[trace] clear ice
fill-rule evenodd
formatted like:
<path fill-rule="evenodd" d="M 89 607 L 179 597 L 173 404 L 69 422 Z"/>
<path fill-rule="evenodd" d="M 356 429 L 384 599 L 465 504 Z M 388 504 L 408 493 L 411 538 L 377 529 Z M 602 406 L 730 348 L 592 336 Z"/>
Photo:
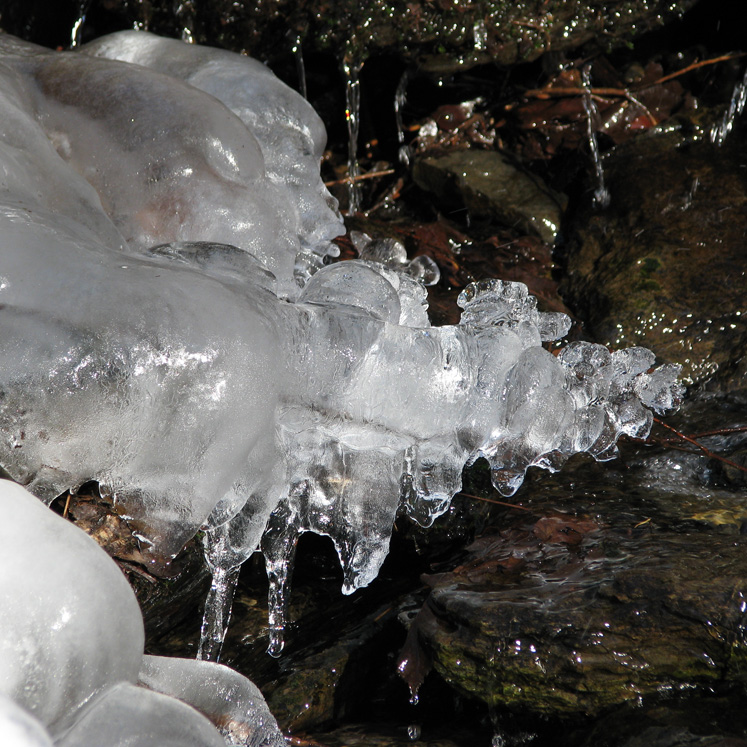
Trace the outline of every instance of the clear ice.
<path fill-rule="evenodd" d="M 203 631 L 203 657 L 216 658 L 224 634 L 237 567 L 261 546 L 271 582 L 271 652 L 282 649 L 283 611 L 297 539 L 307 530 L 332 537 L 343 567 L 345 594 L 369 583 L 379 571 L 398 512 L 428 527 L 460 489 L 462 468 L 483 456 L 490 464 L 494 484 L 505 496 L 515 493 L 530 465 L 555 470 L 572 454 L 584 451 L 601 460 L 614 457 L 619 435 L 645 436 L 656 412 L 678 405 L 681 395 L 675 365 L 653 369 L 654 354 L 639 347 L 612 353 L 595 343 L 570 343 L 555 357 L 541 344 L 562 338 L 571 324 L 564 314 L 539 312 L 524 284 L 490 280 L 472 284 L 460 295 L 461 321 L 456 326 L 431 327 L 423 282 L 434 280 L 434 268 L 424 261 L 408 263 L 393 246 L 359 237 L 360 259 L 330 264 L 337 252 L 330 240 L 343 231 L 340 215 L 318 176 L 325 129 L 307 102 L 276 79 L 266 67 L 246 57 L 133 31 L 108 36 L 72 52 L 51 52 L 0 34 L 0 257 L 0 463 L 8 475 L 47 502 L 93 478 L 133 526 L 153 560 L 170 558 L 203 527 L 207 560 L 216 579 Z"/>
<path fill-rule="evenodd" d="M 7 480 L 0 480 L 0 503 L 4 510 L 0 526 L 0 743 L 5 747 L 94 747 L 284 747 L 285 741 L 257 688 L 243 676 L 217 663 L 143 655 L 143 622 L 135 595 L 117 565 L 88 535 L 46 507 L 24 488 Z"/>

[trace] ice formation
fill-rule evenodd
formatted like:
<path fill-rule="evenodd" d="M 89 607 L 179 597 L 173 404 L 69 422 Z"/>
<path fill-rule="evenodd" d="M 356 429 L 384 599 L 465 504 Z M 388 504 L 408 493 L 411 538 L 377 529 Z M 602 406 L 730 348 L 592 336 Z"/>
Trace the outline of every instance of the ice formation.
<path fill-rule="evenodd" d="M 285 741 L 256 687 L 244 677 L 217 663 L 143 655 L 143 623 L 137 601 L 123 574 L 105 552 L 81 530 L 45 507 L 25 489 L 6 480 L 0 480 L 0 504 L 4 509 L 0 526 L 0 742 L 5 747 L 82 747 L 223 747 L 227 744 L 248 747 L 284 747 Z"/>
<path fill-rule="evenodd" d="M 489 460 L 496 488 L 508 496 L 518 488 L 529 465 L 556 469 L 572 454 L 584 450 L 599 459 L 612 458 L 619 434 L 645 435 L 653 415 L 677 404 L 680 394 L 673 365 L 652 370 L 654 355 L 641 347 L 613 353 L 598 345 L 573 342 L 554 357 L 541 344 L 566 334 L 570 321 L 562 314 L 540 313 L 524 285 L 493 280 L 473 284 L 460 295 L 461 324 L 434 329 L 428 321 L 423 279 L 432 274 L 426 262 L 408 266 L 392 247 L 364 241 L 360 260 L 325 265 L 342 222 L 317 173 L 325 131 L 310 105 L 247 57 L 125 31 L 72 52 L 54 53 L 0 35 L 0 165 L 0 466 L 44 501 L 95 478 L 133 525 L 154 559 L 171 557 L 201 527 L 206 527 L 206 554 L 214 576 L 202 654 L 213 656 L 220 644 L 235 569 L 261 544 L 271 582 L 272 650 L 282 647 L 283 602 L 297 539 L 306 530 L 331 536 L 342 561 L 346 594 L 372 581 L 386 554 L 393 521 L 400 510 L 426 526 L 445 510 L 461 484 L 462 467 L 482 456 Z"/>

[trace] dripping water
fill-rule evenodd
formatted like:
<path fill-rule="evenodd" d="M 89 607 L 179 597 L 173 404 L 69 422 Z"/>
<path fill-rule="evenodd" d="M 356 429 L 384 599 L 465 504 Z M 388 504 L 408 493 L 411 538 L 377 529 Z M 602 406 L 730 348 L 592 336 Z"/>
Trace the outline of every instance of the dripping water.
<path fill-rule="evenodd" d="M 285 631 L 287 616 L 287 607 L 289 571 L 290 564 L 286 559 L 274 560 L 266 559 L 266 570 L 269 582 L 268 607 L 269 641 L 267 652 L 275 658 L 279 657 L 285 647 Z"/>
<path fill-rule="evenodd" d="M 229 625 L 233 600 L 239 576 L 240 567 L 232 568 L 215 568 L 210 589 L 206 599 L 197 656 L 197 660 L 219 661 L 221 651 Z"/>
<path fill-rule="evenodd" d="M 295 38 L 291 48 L 292 53 L 294 56 L 298 81 L 298 88 L 301 95 L 308 100 L 305 66 L 302 47 L 302 39 L 300 35 L 295 37 Z"/>
<path fill-rule="evenodd" d="M 212 661 L 218 661 L 229 625 L 233 599 L 239 577 L 240 565 L 235 562 L 235 556 L 229 551 L 228 528 L 225 524 L 215 529 L 206 532 L 203 541 L 205 559 L 212 573 L 212 583 L 205 602 L 197 659 Z"/>
<path fill-rule="evenodd" d="M 405 143 L 404 124 L 402 114 L 402 110 L 406 102 L 407 87 L 409 83 L 410 73 L 407 69 L 401 77 L 396 90 L 394 100 L 394 107 L 396 123 L 398 144 L 398 157 L 400 162 L 405 166 L 409 166 L 411 158 L 410 148 Z"/>
<path fill-rule="evenodd" d="M 353 59 L 350 55 L 346 55 L 342 65 L 345 78 L 346 109 L 345 113 L 348 133 L 348 214 L 353 214 L 359 211 L 361 203 L 361 189 L 357 178 L 360 173 L 359 163 L 357 157 L 357 150 L 360 122 L 360 84 L 359 75 L 363 63 L 357 59 Z"/>
<path fill-rule="evenodd" d="M 591 88 L 591 69 L 589 64 L 582 69 L 583 93 L 583 103 L 587 118 L 587 133 L 594 172 L 595 182 L 595 188 L 593 198 L 594 205 L 599 208 L 607 208 L 610 203 L 610 195 L 605 185 L 603 169 L 596 134 L 599 122 L 599 113 L 593 98 Z"/>
<path fill-rule="evenodd" d="M 711 142 L 718 146 L 722 146 L 744 109 L 747 102 L 747 68 L 745 72 L 741 80 L 736 83 L 732 95 L 729 106 L 720 123 L 714 126 L 710 133 Z"/>
<path fill-rule="evenodd" d="M 178 23 L 181 24 L 181 40 L 191 44 L 195 43 L 194 34 L 194 21 L 195 9 L 193 0 L 175 0 L 173 7 L 173 14 Z"/>
<path fill-rule="evenodd" d="M 71 32 L 70 48 L 74 49 L 80 46 L 82 39 L 82 31 L 91 2 L 91 0 L 83 0 L 78 3 L 78 17 L 74 23 Z"/>
<path fill-rule="evenodd" d="M 299 537 L 301 532 L 299 514 L 292 505 L 282 503 L 270 517 L 261 541 L 261 550 L 264 556 L 266 572 L 269 584 L 268 601 L 269 644 L 267 651 L 272 657 L 279 657 L 284 648 L 288 601 L 292 571 Z"/>

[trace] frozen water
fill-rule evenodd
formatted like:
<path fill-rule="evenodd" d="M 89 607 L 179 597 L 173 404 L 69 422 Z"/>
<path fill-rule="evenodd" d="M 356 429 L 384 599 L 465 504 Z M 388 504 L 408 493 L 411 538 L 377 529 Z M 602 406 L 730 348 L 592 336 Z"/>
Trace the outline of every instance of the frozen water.
<path fill-rule="evenodd" d="M 43 726 L 23 708 L 5 696 L 0 695 L 0 736 L 4 747 L 52 747 L 53 743 Z"/>
<path fill-rule="evenodd" d="M 408 262 L 401 245 L 356 237 L 360 260 L 324 265 L 341 220 L 318 175 L 324 130 L 306 101 L 283 85 L 263 66 L 247 58 L 128 31 L 65 54 L 48 52 L 0 35 L 0 105 L 7 128 L 0 139 L 0 234 L 3 238 L 0 276 L 0 466 L 44 500 L 95 478 L 136 529 L 153 560 L 169 560 L 200 527 L 205 527 L 206 556 L 216 579 L 203 632 L 203 655 L 215 657 L 225 631 L 236 568 L 262 543 L 271 584 L 272 650 L 282 648 L 283 611 L 297 538 L 306 530 L 331 536 L 341 559 L 346 594 L 372 581 L 386 555 L 392 524 L 400 510 L 427 527 L 461 487 L 462 467 L 482 456 L 490 462 L 495 486 L 507 496 L 518 490 L 528 466 L 556 469 L 577 450 L 611 459 L 620 434 L 643 435 L 651 425 L 651 411 L 676 406 L 681 395 L 673 366 L 650 371 L 654 355 L 640 348 L 612 353 L 597 345 L 574 342 L 555 357 L 541 346 L 566 334 L 570 321 L 562 314 L 541 313 L 524 285 L 496 280 L 473 284 L 460 295 L 461 324 L 434 329 L 428 322 L 424 283 L 437 280 L 437 268 L 425 258 Z"/>
<path fill-rule="evenodd" d="M 50 747 L 53 743 L 62 747 L 205 747 L 231 745 L 239 747 L 282 747 L 284 740 L 258 689 L 244 677 L 220 665 L 190 660 L 143 656 L 143 623 L 135 596 L 118 567 L 96 543 L 75 526 L 42 505 L 35 497 L 17 484 L 0 479 L 0 503 L 4 510 L 0 527 L 0 743 L 5 747 Z"/>
<path fill-rule="evenodd" d="M 151 689 L 171 696 L 191 705 L 200 712 L 209 716 L 212 722 L 220 725 L 220 730 L 228 744 L 244 747 L 285 747 L 286 742 L 257 687 L 249 680 L 228 667 L 212 662 L 160 657 L 144 656 L 139 679 L 141 684 Z"/>
<path fill-rule="evenodd" d="M 108 747 L 225 747 L 226 743 L 218 731 L 208 719 L 189 706 L 175 699 L 147 689 L 130 684 L 121 683 L 111 688 L 89 707 L 58 743 L 58 747 L 91 747 L 96 744 Z"/>
<path fill-rule="evenodd" d="M 295 258 L 295 277 L 301 284 L 320 266 L 325 256 L 338 256 L 340 250 L 329 241 L 345 231 L 335 200 L 330 196 L 320 177 L 319 166 L 326 140 L 323 124 L 307 101 L 279 81 L 267 67 L 254 59 L 221 50 L 190 45 L 140 32 L 133 31 L 114 34 L 90 43 L 82 49 L 88 54 L 138 64 L 184 81 L 218 99 L 243 122 L 257 141 L 263 154 L 266 174 L 276 195 L 271 213 L 281 207 L 291 226 L 290 242 L 299 241 L 300 247 Z M 293 294 L 293 286 L 285 284 L 292 278 L 284 268 L 277 276 L 287 292 Z M 270 247 L 274 254 L 281 248 L 273 238 L 256 254 L 260 257 Z M 220 214 L 235 222 L 236 218 L 225 205 Z"/>
<path fill-rule="evenodd" d="M 0 501 L 3 508 L 3 520 L 0 524 L 0 600 L 0 693 L 23 707 L 55 735 L 64 730 L 77 713 L 92 697 L 121 681 L 134 682 L 137 677 L 144 639 L 142 619 L 135 597 L 123 574 L 95 542 L 74 526 L 53 513 L 21 487 L 3 480 L 0 484 Z"/>

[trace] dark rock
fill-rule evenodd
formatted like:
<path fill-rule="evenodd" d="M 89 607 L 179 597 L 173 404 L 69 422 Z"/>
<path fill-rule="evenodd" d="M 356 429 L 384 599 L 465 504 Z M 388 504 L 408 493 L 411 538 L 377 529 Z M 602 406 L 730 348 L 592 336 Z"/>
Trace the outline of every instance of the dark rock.
<path fill-rule="evenodd" d="M 460 743 L 448 738 L 435 738 L 428 736 L 427 741 L 414 736 L 416 732 L 401 727 L 397 730 L 383 731 L 381 724 L 375 725 L 347 726 L 319 735 L 319 743 L 327 747 L 416 747 L 426 745 L 430 747 L 460 747 Z"/>
<path fill-rule="evenodd" d="M 554 243 L 559 227 L 565 200 L 562 196 L 554 194 L 539 180 L 511 164 L 506 158 L 496 151 L 469 149 L 453 151 L 439 157 L 429 157 L 416 160 L 413 170 L 413 179 L 422 188 L 433 193 L 443 201 L 464 205 L 474 217 L 488 217 L 519 229 L 523 232 L 535 234 L 548 244 Z"/>
<path fill-rule="evenodd" d="M 471 558 L 452 572 L 428 579 L 433 588 L 422 615 L 414 623 L 422 647 L 432 658 L 435 670 L 452 685 L 496 708 L 554 718 L 596 718 L 613 706 L 731 684 L 742 686 L 747 655 L 747 539 L 738 532 L 745 513 L 738 511 L 739 493 L 719 493 L 708 511 L 705 492 L 688 502 L 668 490 L 635 490 L 636 478 L 612 476 L 603 490 L 600 469 L 585 462 L 572 468 L 553 489 L 557 476 L 544 477 L 524 494 L 532 497 L 533 514 L 496 534 L 483 536 L 470 546 Z M 582 468 L 597 474 L 586 483 Z"/>
<path fill-rule="evenodd" d="M 601 37 L 606 48 L 626 43 L 635 36 L 664 24 L 693 6 L 696 0 L 614 0 L 601 4 L 592 0 L 552 0 L 542 3 L 505 0 L 478 0 L 467 2 L 444 0 L 343 0 L 332 4 L 323 0 L 265 0 L 261 2 L 236 2 L 232 0 L 137 0 L 95 0 L 91 3 L 69 0 L 56 3 L 53 16 L 47 0 L 11 0 L 4 5 L 0 22 L 8 32 L 27 37 L 32 36 L 52 46 L 69 44 L 73 24 L 86 7 L 89 32 L 101 34 L 120 28 L 143 28 L 169 36 L 189 36 L 199 43 L 208 43 L 270 59 L 288 55 L 297 38 L 302 38 L 307 49 L 340 54 L 345 50 L 362 59 L 373 51 L 390 50 L 437 71 L 448 72 L 486 61 L 507 64 L 537 59 L 543 52 L 568 50 Z"/>
<path fill-rule="evenodd" d="M 614 348 L 637 344 L 648 347 L 664 360 L 682 364 L 685 382 L 702 382 L 715 376 L 723 389 L 745 388 L 747 344 L 747 254 L 744 249 L 747 226 L 747 174 L 743 152 L 744 140 L 733 135 L 721 149 L 706 141 L 680 145 L 674 137 L 643 137 L 617 148 L 605 161 L 605 173 L 612 203 L 605 212 L 582 211 L 574 221 L 575 236 L 567 258 L 568 277 L 562 288 L 570 306 L 586 319 L 597 340 Z"/>

